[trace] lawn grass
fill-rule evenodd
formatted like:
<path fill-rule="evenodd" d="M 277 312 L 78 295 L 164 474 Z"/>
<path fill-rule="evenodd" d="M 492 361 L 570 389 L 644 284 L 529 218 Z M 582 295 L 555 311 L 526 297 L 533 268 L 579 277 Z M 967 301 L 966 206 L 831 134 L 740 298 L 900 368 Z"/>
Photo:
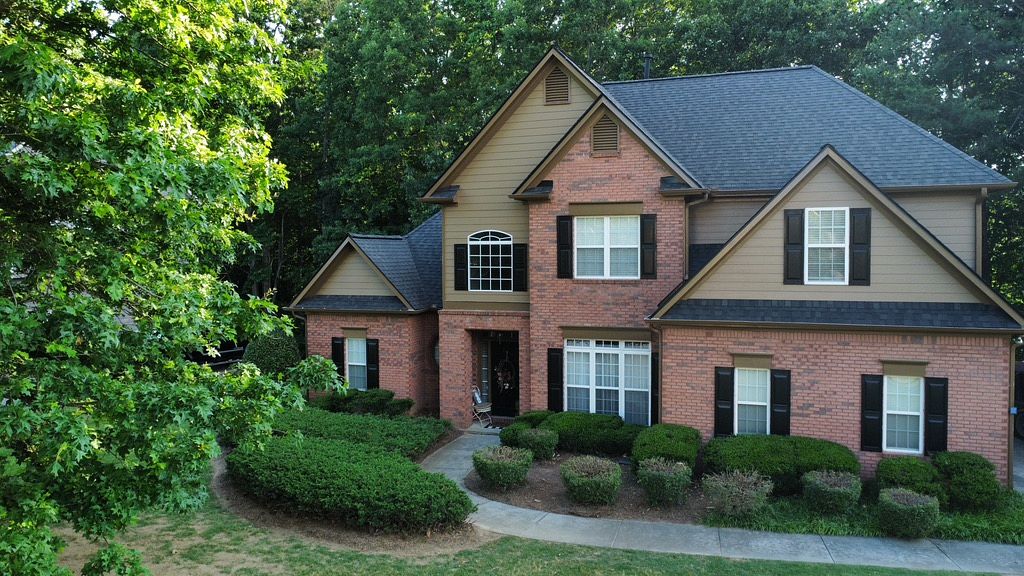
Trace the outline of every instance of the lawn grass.
<path fill-rule="evenodd" d="M 826 516 L 812 510 L 798 497 L 775 499 L 763 510 L 746 518 L 730 518 L 712 514 L 704 522 L 711 526 L 744 528 L 764 531 L 826 535 L 883 536 L 882 532 L 877 523 L 873 504 L 863 504 L 848 514 L 841 516 Z M 1004 496 L 1004 501 L 996 511 L 971 514 L 943 512 L 933 538 L 969 541 L 980 541 L 1010 544 L 1024 544 L 1024 494 L 1007 491 Z"/>
<path fill-rule="evenodd" d="M 187 515 L 150 514 L 145 517 L 138 528 L 129 531 L 122 539 L 124 543 L 141 551 L 146 564 L 160 574 L 200 574 L 213 576 L 342 575 L 488 575 L 500 573 L 504 576 L 542 574 L 555 576 L 591 574 L 600 576 L 673 574 L 730 576 L 751 575 L 804 576 L 823 574 L 846 576 L 924 576 L 943 573 L 880 568 L 821 565 L 780 562 L 731 560 L 719 558 L 628 551 L 546 543 L 509 537 L 486 544 L 477 549 L 429 559 L 407 559 L 332 549 L 292 535 L 258 528 L 211 503 L 195 514 Z"/>

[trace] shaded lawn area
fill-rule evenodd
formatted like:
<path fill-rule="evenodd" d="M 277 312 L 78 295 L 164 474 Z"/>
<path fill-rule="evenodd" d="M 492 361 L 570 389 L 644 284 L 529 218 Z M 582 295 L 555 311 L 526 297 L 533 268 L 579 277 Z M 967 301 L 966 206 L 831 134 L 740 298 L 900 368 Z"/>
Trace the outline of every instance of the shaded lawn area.
<path fill-rule="evenodd" d="M 859 506 L 856 510 L 841 516 L 831 516 L 823 515 L 809 508 L 801 498 L 774 498 L 765 509 L 747 518 L 734 519 L 711 513 L 703 522 L 712 526 L 745 528 L 764 531 L 828 535 L 884 536 L 877 523 L 873 504 Z M 932 538 L 1012 544 L 1024 544 L 1024 494 L 1006 491 L 1000 506 L 994 511 L 968 514 L 943 512 Z"/>
<path fill-rule="evenodd" d="M 776 562 L 729 560 L 718 558 L 638 552 L 544 543 L 508 537 L 454 554 L 411 559 L 381 554 L 367 554 L 325 545 L 305 537 L 258 528 L 211 503 L 193 515 L 148 515 L 121 540 L 141 551 L 147 566 L 156 574 L 171 576 L 190 574 L 215 576 L 338 575 L 489 575 L 500 573 L 504 576 L 536 574 L 559 575 L 563 574 L 630 575 L 680 574 L 737 576 L 750 574 L 788 576 L 820 574 L 856 576 L 885 576 L 941 574 L 932 572 Z M 64 561 L 76 570 L 92 545 L 72 537 Z"/>

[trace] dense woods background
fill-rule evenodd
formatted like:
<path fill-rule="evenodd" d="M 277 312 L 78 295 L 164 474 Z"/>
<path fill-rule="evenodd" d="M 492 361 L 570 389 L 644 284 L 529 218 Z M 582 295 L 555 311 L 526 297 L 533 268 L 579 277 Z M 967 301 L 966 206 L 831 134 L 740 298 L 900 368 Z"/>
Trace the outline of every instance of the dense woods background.
<path fill-rule="evenodd" d="M 231 276 L 244 290 L 259 294 L 274 290 L 274 300 L 285 305 L 349 232 L 403 233 L 433 210 L 415 201 L 554 42 L 599 80 L 633 79 L 641 75 L 643 52 L 654 54 L 652 76 L 684 75 L 815 63 L 1017 181 L 1024 179 L 1024 32 L 1023 3 L 1013 0 L 899 0 L 884 2 L 850 0 L 294 0 L 279 32 L 290 51 L 291 64 L 285 101 L 269 122 L 274 154 L 289 170 L 289 184 L 277 200 L 275 212 L 256 221 L 250 231 L 263 243 L 261 252 L 243 257 Z M 1024 304 L 1024 265 L 1021 261 L 1024 195 L 1019 190 L 998 194 L 989 202 L 994 284 L 1017 305 Z"/>

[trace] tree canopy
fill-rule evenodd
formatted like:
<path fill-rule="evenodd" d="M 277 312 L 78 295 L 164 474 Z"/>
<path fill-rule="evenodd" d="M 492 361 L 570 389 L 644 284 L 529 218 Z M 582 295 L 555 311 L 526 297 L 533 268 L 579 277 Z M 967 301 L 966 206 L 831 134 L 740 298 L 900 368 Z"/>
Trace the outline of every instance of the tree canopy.
<path fill-rule="evenodd" d="M 280 199 L 277 213 L 259 220 L 262 250 L 232 274 L 243 288 L 257 293 L 276 288 L 280 303 L 288 301 L 349 232 L 402 233 L 423 219 L 430 210 L 416 201 L 554 42 L 598 80 L 638 79 L 644 53 L 653 55 L 653 76 L 707 73 L 815 63 L 1018 181 L 1022 174 L 1021 20 L 1019 4 L 957 0 L 899 0 L 884 2 L 840 0 L 515 0 L 504 1 L 302 0 L 291 5 L 285 40 L 303 66 L 292 78 L 284 105 L 273 126 L 274 152 L 292 171 L 291 183 Z M 989 203 L 994 284 L 1017 305 L 1024 304 L 1024 265 L 1021 260 L 1024 195 L 1017 191 L 993 195 Z"/>
<path fill-rule="evenodd" d="M 54 574 L 60 543 L 49 529 L 63 521 L 87 536 L 107 541 L 147 507 L 185 510 L 202 501 L 210 459 L 218 453 L 217 434 L 239 437 L 267 432 L 277 409 L 300 401 L 299 392 L 247 366 L 224 376 L 186 360 L 187 354 L 276 329 L 291 330 L 268 300 L 241 297 L 220 273 L 251 240 L 243 225 L 272 209 L 272 191 L 285 186 L 284 166 L 270 158 L 270 142 L 260 119 L 284 97 L 280 84 L 281 50 L 267 25 L 281 21 L 283 5 L 273 0 L 192 0 L 187 6 L 171 0 L 13 0 L 0 15 L 0 415 L 0 574 Z M 117 545 L 103 547 L 86 567 L 87 574 L 139 571 L 137 557 Z"/>

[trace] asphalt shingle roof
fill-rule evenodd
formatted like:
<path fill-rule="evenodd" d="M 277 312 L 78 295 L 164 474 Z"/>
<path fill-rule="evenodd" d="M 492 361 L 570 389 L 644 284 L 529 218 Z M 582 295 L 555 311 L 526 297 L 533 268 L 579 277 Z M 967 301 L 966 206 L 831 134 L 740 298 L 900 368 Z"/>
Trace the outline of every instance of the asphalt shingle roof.
<path fill-rule="evenodd" d="M 773 324 L 804 324 L 871 327 L 936 328 L 955 328 L 1014 330 L 1021 327 L 995 305 L 963 303 L 807 301 L 711 299 L 691 299 L 680 301 L 662 317 L 666 320 L 676 320 Z"/>
<path fill-rule="evenodd" d="M 441 214 L 437 213 L 407 235 L 395 236 L 351 235 L 352 240 L 381 271 L 409 303 L 413 309 L 420 310 L 441 306 Z"/>
<path fill-rule="evenodd" d="M 352 296 L 330 295 L 318 295 L 305 298 L 295 307 L 296 310 L 317 311 L 406 311 L 405 305 L 395 296 Z"/>
<path fill-rule="evenodd" d="M 724 190 L 780 190 L 825 144 L 831 144 L 880 188 L 912 186 L 981 184 L 1006 184 L 1010 180 L 813 65 L 769 70 L 602 84 L 607 94 L 672 157 L 706 187 Z"/>

